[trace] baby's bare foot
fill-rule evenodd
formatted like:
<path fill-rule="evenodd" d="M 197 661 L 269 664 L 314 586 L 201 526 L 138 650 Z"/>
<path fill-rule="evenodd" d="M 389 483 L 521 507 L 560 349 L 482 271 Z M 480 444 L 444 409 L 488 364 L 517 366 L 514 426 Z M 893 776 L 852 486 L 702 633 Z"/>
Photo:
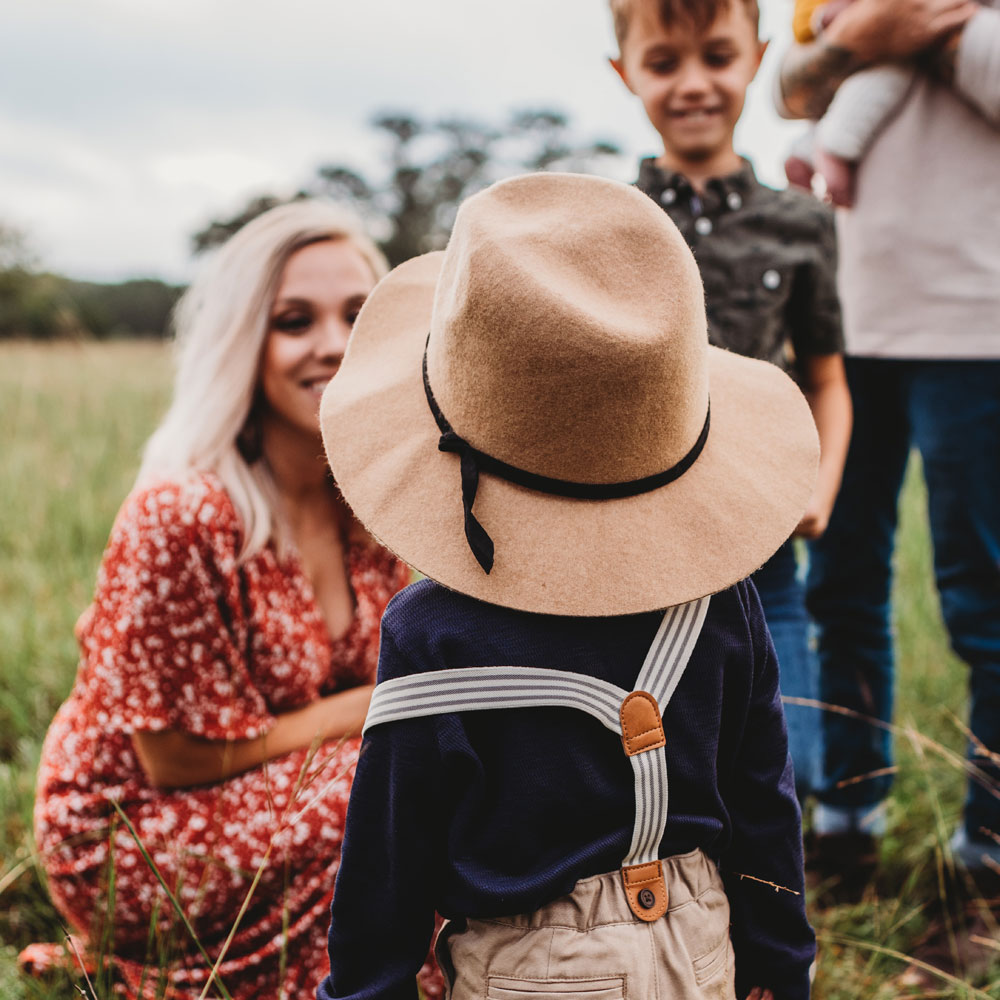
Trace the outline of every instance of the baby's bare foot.
<path fill-rule="evenodd" d="M 789 184 L 807 191 L 812 191 L 813 165 L 805 159 L 793 154 L 784 161 L 784 168 Z"/>
<path fill-rule="evenodd" d="M 829 198 L 835 206 L 847 208 L 853 206 L 856 167 L 854 163 L 818 147 L 815 152 L 816 169 L 824 179 Z"/>

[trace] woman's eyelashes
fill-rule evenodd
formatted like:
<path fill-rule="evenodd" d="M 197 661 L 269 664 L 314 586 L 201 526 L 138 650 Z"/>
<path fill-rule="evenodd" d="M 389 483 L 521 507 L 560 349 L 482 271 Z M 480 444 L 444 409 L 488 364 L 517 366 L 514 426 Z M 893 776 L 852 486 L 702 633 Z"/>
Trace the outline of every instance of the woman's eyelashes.
<path fill-rule="evenodd" d="M 313 310 L 298 308 L 278 312 L 270 318 L 270 329 L 287 334 L 301 334 L 311 329 L 317 323 L 317 313 Z M 352 328 L 365 301 L 363 297 L 345 304 L 342 309 L 341 314 L 343 321 Z"/>
<path fill-rule="evenodd" d="M 284 333 L 302 333 L 309 329 L 315 320 L 311 312 L 296 310 L 277 314 L 271 318 L 271 328 Z"/>

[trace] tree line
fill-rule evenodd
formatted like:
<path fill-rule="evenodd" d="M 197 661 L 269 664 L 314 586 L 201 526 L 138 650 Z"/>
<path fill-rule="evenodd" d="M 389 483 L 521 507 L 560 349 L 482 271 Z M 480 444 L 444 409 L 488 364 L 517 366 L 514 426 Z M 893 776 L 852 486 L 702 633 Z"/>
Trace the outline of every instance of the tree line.
<path fill-rule="evenodd" d="M 172 309 L 183 288 L 153 278 L 130 280 L 112 284 L 79 281 L 37 269 L 24 234 L 0 222 L 0 339 L 23 338 L 42 340 L 81 338 L 161 337 L 165 335 Z"/>
<path fill-rule="evenodd" d="M 282 203 L 303 198 L 324 198 L 349 203 L 359 212 L 392 265 L 445 245 L 459 204 L 472 193 L 505 176 L 537 170 L 606 171 L 622 152 L 611 140 L 579 137 L 564 113 L 550 109 L 516 110 L 497 122 L 465 118 L 424 119 L 406 112 L 380 112 L 369 123 L 383 149 L 382 168 L 371 176 L 344 162 L 322 163 L 307 180 L 289 193 L 265 192 L 252 197 L 237 213 L 212 219 L 191 236 L 193 254 L 210 251 L 259 214 Z M 150 278 L 107 284 L 82 282 L 35 270 L 22 233 L 0 224 L 0 338 L 23 337 L 46 339 L 70 336 L 110 337 L 166 335 L 171 311 L 183 288 Z"/>

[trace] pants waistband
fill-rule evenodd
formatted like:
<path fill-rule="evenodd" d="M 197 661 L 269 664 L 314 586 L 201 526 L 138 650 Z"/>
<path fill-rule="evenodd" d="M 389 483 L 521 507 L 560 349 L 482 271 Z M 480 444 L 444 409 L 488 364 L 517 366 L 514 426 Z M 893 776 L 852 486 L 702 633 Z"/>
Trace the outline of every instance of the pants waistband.
<path fill-rule="evenodd" d="M 570 894 L 552 901 L 534 912 L 510 917 L 490 918 L 486 923 L 529 929 L 548 927 L 564 927 L 584 931 L 599 926 L 625 922 L 634 923 L 636 919 L 629 908 L 623 888 L 621 870 L 615 871 L 579 880 Z M 722 890 L 722 883 L 716 866 L 700 848 L 691 852 L 662 859 L 663 871 L 668 894 L 668 914 L 695 901 L 711 888 Z"/>

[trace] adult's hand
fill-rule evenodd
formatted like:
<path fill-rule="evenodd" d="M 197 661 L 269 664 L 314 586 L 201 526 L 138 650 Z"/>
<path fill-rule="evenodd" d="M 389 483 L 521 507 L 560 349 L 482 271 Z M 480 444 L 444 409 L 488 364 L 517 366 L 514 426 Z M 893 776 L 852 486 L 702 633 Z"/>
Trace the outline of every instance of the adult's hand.
<path fill-rule="evenodd" d="M 974 0 L 856 0 L 837 17 L 819 39 L 812 43 L 794 46 L 785 56 L 780 75 L 782 106 L 778 109 L 787 117 L 818 119 L 824 114 L 839 86 L 846 78 L 871 63 L 909 59 L 956 35 L 980 8 Z"/>
<path fill-rule="evenodd" d="M 839 46 L 851 52 L 862 64 L 906 60 L 929 48 L 962 27 L 980 7 L 974 0 L 855 0 L 832 22 L 823 36 L 827 44 Z"/>

